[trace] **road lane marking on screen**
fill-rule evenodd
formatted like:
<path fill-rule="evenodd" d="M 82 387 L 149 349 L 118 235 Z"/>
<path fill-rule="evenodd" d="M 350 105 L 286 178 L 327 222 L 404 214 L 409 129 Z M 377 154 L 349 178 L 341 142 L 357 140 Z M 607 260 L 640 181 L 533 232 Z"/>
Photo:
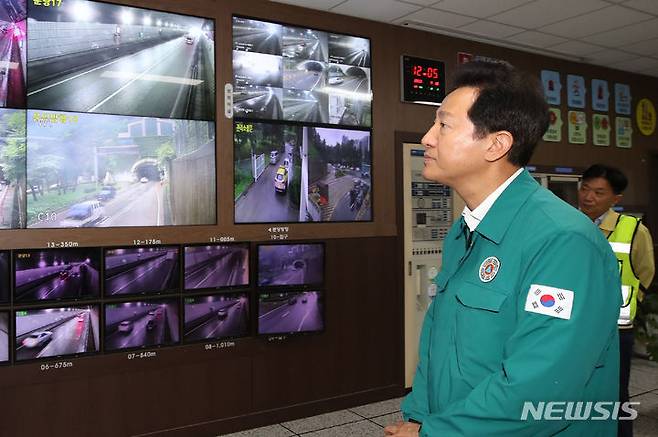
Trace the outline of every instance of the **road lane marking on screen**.
<path fill-rule="evenodd" d="M 203 283 L 205 282 L 219 270 L 219 265 L 216 265 L 203 279 L 198 282 L 194 288 L 200 288 Z"/>
<path fill-rule="evenodd" d="M 164 75 L 142 74 L 133 72 L 113 71 L 106 71 L 101 74 L 101 77 L 105 78 L 138 80 L 158 82 L 194 86 L 198 86 L 205 81 L 197 79 L 192 79 L 184 77 L 168 76 Z"/>
<path fill-rule="evenodd" d="M 309 315 L 310 314 L 310 310 L 306 312 L 306 313 L 302 319 L 297 329 L 298 332 L 301 331 L 303 325 L 306 319 Z"/>
<path fill-rule="evenodd" d="M 12 70 L 13 70 L 17 69 L 19 64 L 16 62 L 4 61 L 0 61 L 0 68 L 6 68 Z"/>
<path fill-rule="evenodd" d="M 156 190 L 156 196 L 157 210 L 156 215 L 157 213 L 156 220 L 156 226 L 161 226 L 161 200 L 160 191 L 162 187 L 160 184 Z"/>
<path fill-rule="evenodd" d="M 156 260 L 156 265 L 148 269 L 143 273 L 139 275 L 134 279 L 125 284 L 124 286 L 116 290 L 113 291 L 115 292 L 110 294 L 120 294 L 119 292 L 138 280 L 142 278 L 144 276 L 151 273 L 154 269 L 158 268 L 166 259 L 162 260 Z M 133 270 L 137 268 L 141 266 L 135 266 L 135 267 L 130 270 Z M 150 259 L 149 262 L 151 261 Z"/>
<path fill-rule="evenodd" d="M 120 93 L 135 82 L 145 75 L 151 70 L 157 66 L 169 60 L 169 55 L 175 50 L 170 50 L 164 57 L 147 68 L 141 73 L 124 85 L 87 111 L 88 112 L 93 112 L 108 101 Z"/>
<path fill-rule="evenodd" d="M 62 80 L 47 86 L 34 91 L 28 93 L 27 96 L 30 96 L 41 92 L 51 88 L 73 80 L 90 73 L 106 67 L 113 64 L 123 60 L 128 59 L 135 56 L 139 54 L 139 52 L 132 55 L 125 57 L 120 58 L 92 69 Z"/>

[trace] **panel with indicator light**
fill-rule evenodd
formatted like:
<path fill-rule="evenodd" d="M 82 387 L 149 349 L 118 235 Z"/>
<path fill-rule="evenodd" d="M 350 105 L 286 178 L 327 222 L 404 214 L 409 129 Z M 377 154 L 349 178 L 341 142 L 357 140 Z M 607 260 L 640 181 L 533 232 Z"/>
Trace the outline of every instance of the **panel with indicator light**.
<path fill-rule="evenodd" d="M 445 96 L 445 65 L 442 61 L 412 57 L 405 55 L 401 57 L 401 78 L 402 88 L 401 93 L 403 102 L 433 105 L 439 106 Z"/>

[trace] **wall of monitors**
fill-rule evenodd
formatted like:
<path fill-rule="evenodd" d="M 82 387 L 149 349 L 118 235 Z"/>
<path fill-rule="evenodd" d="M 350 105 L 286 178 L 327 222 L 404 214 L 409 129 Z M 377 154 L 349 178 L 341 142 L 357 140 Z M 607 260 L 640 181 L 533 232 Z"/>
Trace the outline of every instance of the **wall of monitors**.
<path fill-rule="evenodd" d="M 1 6 L 0 62 L 4 69 L 0 85 L 0 228 L 56 228 L 197 225 L 216 225 L 215 38 L 214 20 L 86 0 L 41 2 L 7 0 Z"/>
<path fill-rule="evenodd" d="M 234 171 L 235 223 L 271 223 L 372 221 L 372 151 L 372 79 L 370 39 L 233 16 L 234 151 Z"/>
<path fill-rule="evenodd" d="M 26 249 L 0 252 L 0 267 L 3 280 L 0 316 L 0 364 L 89 355 L 110 352 L 156 348 L 181 344 L 240 338 L 255 335 L 274 336 L 323 331 L 324 327 L 324 270 L 325 248 L 323 243 L 262 244 L 252 253 L 249 243 L 231 244 L 136 247 Z"/>

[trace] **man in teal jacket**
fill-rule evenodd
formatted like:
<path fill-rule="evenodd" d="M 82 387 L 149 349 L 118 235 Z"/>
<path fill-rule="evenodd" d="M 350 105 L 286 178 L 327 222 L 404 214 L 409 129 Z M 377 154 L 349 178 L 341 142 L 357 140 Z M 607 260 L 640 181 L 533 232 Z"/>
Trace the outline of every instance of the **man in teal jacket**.
<path fill-rule="evenodd" d="M 423 175 L 427 179 L 450 185 L 467 203 L 460 220 L 454 224 L 446 238 L 441 272 L 435 279 L 437 294 L 426 316 L 420 339 L 420 356 L 412 390 L 401 405 L 405 421 L 385 428 L 386 435 L 399 436 L 615 436 L 617 428 L 613 403 L 617 401 L 619 368 L 617 322 L 620 303 L 618 263 L 605 239 L 588 219 L 542 187 L 523 169 L 548 125 L 548 110 L 537 81 L 502 63 L 472 62 L 462 66 L 455 77 L 455 90 L 446 97 L 432 126 L 422 141 L 426 148 Z"/>

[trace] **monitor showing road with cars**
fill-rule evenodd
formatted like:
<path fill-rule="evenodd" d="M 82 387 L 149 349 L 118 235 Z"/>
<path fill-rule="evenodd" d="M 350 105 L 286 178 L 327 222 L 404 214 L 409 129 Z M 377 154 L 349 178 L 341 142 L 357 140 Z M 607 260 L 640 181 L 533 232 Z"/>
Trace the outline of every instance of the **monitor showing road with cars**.
<path fill-rule="evenodd" d="M 15 287 L 14 292 L 14 302 L 20 302 L 49 301 L 49 300 L 94 298 L 100 296 L 100 254 L 98 248 L 67 248 L 61 249 L 24 250 L 14 252 L 15 265 L 14 272 Z"/>
<path fill-rule="evenodd" d="M 179 298 L 174 298 L 147 300 L 105 304 L 105 314 L 104 345 L 106 351 L 162 346 L 178 343 L 180 338 L 179 321 Z"/>
<path fill-rule="evenodd" d="M 371 178 L 372 155 L 371 148 L 371 135 L 369 131 L 244 121 L 235 121 L 234 126 L 234 175 L 235 223 L 339 222 L 372 221 Z"/>
<path fill-rule="evenodd" d="M 234 294 L 224 294 L 205 296 L 188 297 L 184 298 L 184 341 L 189 342 L 218 340 L 216 339 L 243 337 L 249 335 L 250 317 L 249 298 L 247 293 L 238 293 Z"/>
<path fill-rule="evenodd" d="M 57 307 L 42 309 L 31 309 L 17 310 L 15 314 L 15 361 L 33 360 L 41 358 L 74 356 L 84 354 L 96 353 L 100 351 L 100 333 L 99 310 L 97 305 L 87 305 L 83 306 Z"/>

